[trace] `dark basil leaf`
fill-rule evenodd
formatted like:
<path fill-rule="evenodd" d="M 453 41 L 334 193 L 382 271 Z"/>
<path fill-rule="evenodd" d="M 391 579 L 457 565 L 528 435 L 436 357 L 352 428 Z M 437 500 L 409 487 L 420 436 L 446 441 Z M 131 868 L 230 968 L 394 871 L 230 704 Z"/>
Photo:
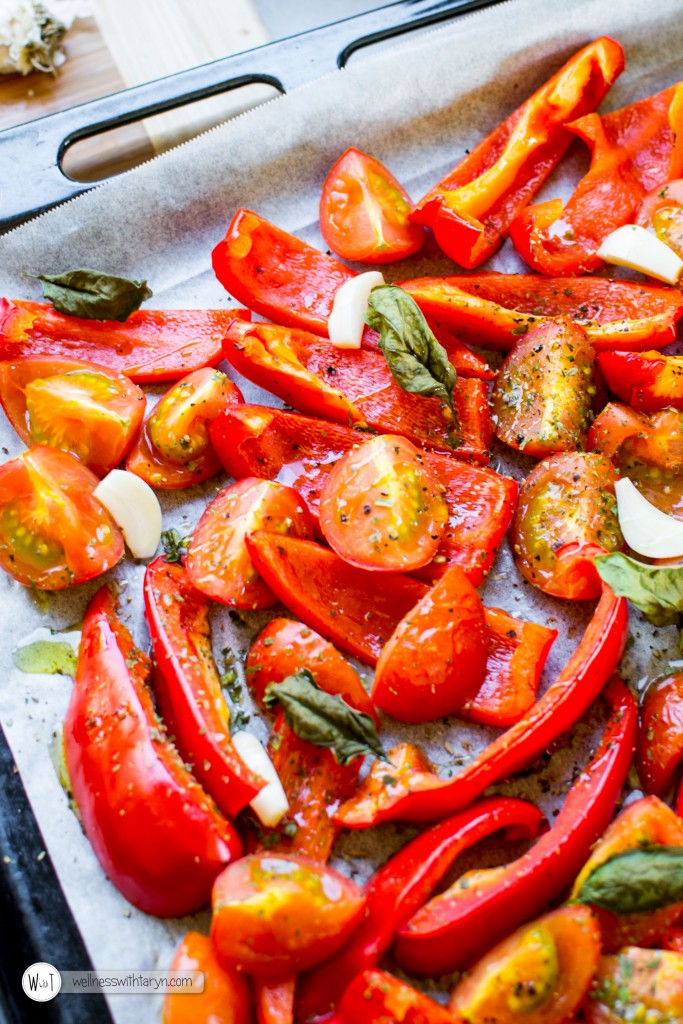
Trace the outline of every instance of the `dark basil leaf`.
<path fill-rule="evenodd" d="M 36 275 L 41 282 L 44 296 L 61 313 L 87 319 L 124 321 L 147 299 L 153 294 L 145 281 L 135 281 L 89 269 L 76 269 L 58 275 L 48 274 Z"/>
<path fill-rule="evenodd" d="M 617 596 L 625 597 L 649 619 L 654 625 L 661 626 L 677 624 L 683 611 L 683 567 L 654 566 L 641 563 L 621 553 L 613 553 L 595 558 L 595 565 L 600 576 L 612 589 Z"/>
<path fill-rule="evenodd" d="M 339 764 L 346 765 L 355 758 L 370 753 L 381 759 L 386 760 L 373 720 L 368 716 L 352 708 L 338 695 L 328 694 L 317 685 L 312 674 L 305 668 L 277 683 L 272 683 L 267 686 L 264 702 L 268 706 L 280 702 L 287 723 L 300 738 L 320 747 L 330 748 Z"/>
<path fill-rule="evenodd" d="M 397 286 L 385 285 L 374 288 L 370 294 L 364 322 L 379 333 L 379 346 L 383 353 L 396 383 L 405 391 L 442 399 L 453 409 L 453 391 L 456 380 L 456 371 L 449 359 L 446 351 L 433 334 L 416 302 L 407 292 Z"/>
<path fill-rule="evenodd" d="M 683 901 L 683 847 L 652 846 L 618 852 L 599 865 L 595 869 L 583 883 L 575 899 L 579 902 L 594 905 L 613 912 L 623 914 L 646 913 Z"/>

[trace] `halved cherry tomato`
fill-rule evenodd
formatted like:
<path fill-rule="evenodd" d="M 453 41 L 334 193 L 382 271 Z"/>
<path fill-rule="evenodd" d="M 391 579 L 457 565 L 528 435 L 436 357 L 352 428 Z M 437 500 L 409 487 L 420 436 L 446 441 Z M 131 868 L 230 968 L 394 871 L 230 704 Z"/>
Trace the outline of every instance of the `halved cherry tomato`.
<path fill-rule="evenodd" d="M 450 1010 L 458 1019 L 473 1024 L 517 1024 L 521 1019 L 527 1024 L 563 1024 L 579 1006 L 588 991 L 599 962 L 601 949 L 599 928 L 595 919 L 586 907 L 566 906 L 522 926 L 477 963 L 451 994 Z"/>
<path fill-rule="evenodd" d="M 679 255 L 683 257 L 683 179 L 678 178 L 665 183 L 652 190 L 642 201 L 636 214 L 635 223 L 646 227 L 651 226 L 659 238 Z"/>
<path fill-rule="evenodd" d="M 305 969 L 335 953 L 344 943 L 362 916 L 366 898 L 354 882 L 328 867 L 306 858 L 283 854 L 269 855 L 264 853 L 248 855 L 233 863 L 217 878 L 213 888 L 211 938 L 220 962 L 236 966 L 247 972 L 271 976 L 282 976 L 285 972 Z"/>
<path fill-rule="evenodd" d="M 242 973 L 235 969 L 219 963 L 209 937 L 191 930 L 186 934 L 177 948 L 169 968 L 170 971 L 202 971 L 204 975 L 204 988 L 201 993 L 172 990 L 165 996 L 162 1012 L 162 1024 L 252 1024 L 251 1006 L 252 1002 L 248 984 Z"/>
<path fill-rule="evenodd" d="M 252 645 L 247 657 L 245 668 L 251 691 L 256 701 L 261 705 L 267 686 L 272 682 L 280 682 L 287 676 L 306 668 L 312 673 L 318 685 L 328 693 L 341 695 L 348 704 L 377 721 L 375 708 L 356 671 L 332 644 L 306 625 L 287 618 L 276 618 L 266 625 Z"/>
<path fill-rule="evenodd" d="M 0 363 L 0 401 L 14 429 L 27 445 L 44 444 L 72 452 L 95 473 L 104 475 L 120 463 L 134 442 L 145 412 L 145 397 L 143 392 L 125 376 L 106 367 L 74 359 L 35 357 L 28 356 L 19 361 Z"/>
<path fill-rule="evenodd" d="M 410 722 L 430 721 L 457 711 L 467 699 L 474 696 L 484 677 L 487 655 L 487 643 L 483 608 L 477 592 L 468 581 L 459 566 L 453 566 L 401 621 L 383 649 L 378 662 L 371 697 L 377 707 L 401 721 Z"/>
<path fill-rule="evenodd" d="M 596 389 L 593 380 L 595 352 L 584 331 L 569 318 L 557 318 L 533 327 L 515 346 L 501 366 L 492 394 L 492 416 L 496 435 L 507 445 L 540 459 L 554 452 L 573 451 L 585 445 Z"/>
<path fill-rule="evenodd" d="M 350 564 L 373 570 L 410 571 L 427 565 L 437 552 L 448 518 L 448 507 L 443 497 L 443 487 L 424 454 L 404 437 L 387 434 L 372 438 L 345 454 L 334 466 L 323 486 L 320 504 L 320 524 L 325 538 L 336 553 Z"/>
<path fill-rule="evenodd" d="M 651 950 L 631 946 L 623 948 L 617 955 L 601 956 L 595 984 L 584 1006 L 586 1024 L 624 1024 L 641 1021 L 645 1024 L 679 1024 L 683 1019 L 683 953 L 661 950 Z"/>
<path fill-rule="evenodd" d="M 142 309 L 134 311 L 125 322 L 84 319 L 60 313 L 49 304 L 0 298 L 0 359 L 13 361 L 26 356 L 43 356 L 50 359 L 61 356 L 92 361 L 121 372 L 137 383 L 152 383 L 179 379 L 198 367 L 217 365 L 221 358 L 221 342 L 228 326 L 235 318 L 249 319 L 251 314 L 243 309 L 164 310 Z"/>
<path fill-rule="evenodd" d="M 647 689 L 643 697 L 636 753 L 639 776 L 646 790 L 659 796 L 665 796 L 677 769 L 683 758 L 683 672 L 670 674 L 653 682 Z"/>
<path fill-rule="evenodd" d="M 0 467 L 0 565 L 18 581 L 45 590 L 59 590 L 94 578 L 116 564 L 124 555 L 124 543 L 120 532 L 106 510 L 92 495 L 100 480 L 71 453 L 38 444 Z"/>
<path fill-rule="evenodd" d="M 528 581 L 552 596 L 574 599 L 590 599 L 600 596 L 600 582 L 589 562 L 582 558 L 581 549 L 589 545 L 598 545 L 606 551 L 620 550 L 624 545 L 618 523 L 614 485 L 616 474 L 609 460 L 597 454 L 574 452 L 550 456 L 535 467 L 521 486 L 518 508 L 513 520 L 511 538 L 517 566 Z M 579 568 L 571 574 L 567 561 L 559 557 L 570 545 L 575 545 Z"/>
<path fill-rule="evenodd" d="M 225 409 L 243 402 L 241 391 L 221 371 L 208 367 L 193 371 L 172 387 L 161 399 L 146 421 L 137 443 L 128 456 L 126 468 L 154 487 L 168 489 L 182 488 L 208 479 L 220 470 L 221 464 L 210 442 L 209 429 L 211 422 Z"/>
<path fill-rule="evenodd" d="M 325 241 L 332 251 L 344 259 L 375 264 L 393 262 L 413 254 L 421 248 L 425 237 L 424 228 L 407 221 L 412 205 L 410 198 L 391 172 L 376 158 L 350 146 L 340 157 L 329 172 L 323 184 L 320 205 L 320 228 Z"/>
<path fill-rule="evenodd" d="M 599 353 L 598 365 L 611 391 L 635 409 L 650 412 L 672 407 L 683 410 L 683 356 L 666 356 L 656 351 L 637 353 L 623 352 Z"/>
<path fill-rule="evenodd" d="M 650 845 L 683 847 L 683 821 L 662 801 L 655 796 L 648 796 L 629 804 L 611 824 L 577 877 L 571 895 L 577 899 L 582 883 L 597 867 L 615 854 L 624 850 L 643 848 Z M 683 903 L 678 902 L 647 913 L 616 914 L 599 907 L 592 908 L 599 923 L 605 952 L 614 952 L 627 944 L 650 946 L 658 943 L 683 914 Z"/>
<path fill-rule="evenodd" d="M 344 1024 L 423 1024 L 455 1024 L 452 1015 L 442 1006 L 407 983 L 379 969 L 369 969 L 357 975 L 346 988 L 338 1008 L 338 1016 Z"/>
<path fill-rule="evenodd" d="M 248 477 L 222 489 L 206 508 L 193 532 L 187 551 L 186 567 L 191 581 L 200 592 L 224 604 L 243 609 L 267 608 L 278 600 L 255 569 L 245 543 L 245 536 L 253 531 L 262 530 L 280 535 L 308 538 L 314 535 L 314 525 L 302 500 L 296 491 L 275 482 Z"/>

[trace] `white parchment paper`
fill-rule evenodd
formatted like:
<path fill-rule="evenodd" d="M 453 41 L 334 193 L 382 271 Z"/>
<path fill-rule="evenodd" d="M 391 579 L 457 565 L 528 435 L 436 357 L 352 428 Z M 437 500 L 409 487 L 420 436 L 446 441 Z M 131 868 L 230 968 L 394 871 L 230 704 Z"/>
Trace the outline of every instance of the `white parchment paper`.
<path fill-rule="evenodd" d="M 627 70 L 609 94 L 603 109 L 614 109 L 676 82 L 682 76 L 683 20 L 679 0 L 605 2 L 600 0 L 509 0 L 377 55 L 356 57 L 348 68 L 270 103 L 0 238 L 0 295 L 39 298 L 26 273 L 53 272 L 84 265 L 150 281 L 156 307 L 209 307 L 233 304 L 213 275 L 209 256 L 238 206 L 249 207 L 314 244 L 324 248 L 317 226 L 317 205 L 322 178 L 349 144 L 371 152 L 387 164 L 416 198 L 579 48 L 602 33 L 614 36 L 626 48 Z M 131 908 L 105 879 L 57 781 L 47 749 L 69 702 L 70 681 L 58 676 L 26 676 L 12 668 L 11 651 L 39 627 L 65 628 L 77 622 L 102 579 L 65 594 L 38 595 L 2 575 L 0 717 L 55 868 L 97 969 L 166 967 L 175 943 L 190 922 L 159 922 Z M 523 583 L 505 545 L 482 593 L 487 603 L 562 629 L 543 680 L 546 686 L 575 645 L 591 610 L 548 599 Z M 570 782 L 573 765 L 584 760 L 599 716 L 597 712 L 566 739 L 532 786 L 528 776 L 507 786 L 506 792 L 532 794 L 549 814 Z M 386 729 L 386 746 L 399 738 L 417 739 L 447 774 L 485 742 L 491 731 L 464 726 L 455 720 L 430 727 Z M 410 829 L 388 827 L 344 836 L 339 845 L 342 869 L 363 875 L 410 835 Z M 673 649 L 673 630 L 652 631 L 637 618 L 626 668 L 636 684 L 656 675 Z M 161 495 L 165 525 L 188 532 L 224 477 L 177 495 Z M 108 576 L 121 582 L 123 615 L 139 644 L 148 645 L 140 598 L 143 567 L 128 560 Z M 218 608 L 214 621 L 216 651 L 228 644 L 243 655 L 263 616 L 236 625 Z M 158 1019 L 158 1001 L 144 995 L 109 998 L 116 1024 L 137 1024 Z M 416 257 L 386 271 L 388 279 L 456 271 L 447 257 Z M 543 194 L 567 195 L 588 161 L 577 146 Z M 23 446 L 6 424 L 1 424 L 0 439 L 4 458 L 20 453 Z M 508 245 L 491 263 L 498 270 L 523 269 Z M 495 462 L 519 477 L 529 470 L 531 460 L 515 465 L 499 456 Z M 243 386 L 247 399 L 258 400 L 256 388 Z M 190 923 L 206 927 L 206 915 Z M 55 956 L 55 967 L 70 969 Z"/>

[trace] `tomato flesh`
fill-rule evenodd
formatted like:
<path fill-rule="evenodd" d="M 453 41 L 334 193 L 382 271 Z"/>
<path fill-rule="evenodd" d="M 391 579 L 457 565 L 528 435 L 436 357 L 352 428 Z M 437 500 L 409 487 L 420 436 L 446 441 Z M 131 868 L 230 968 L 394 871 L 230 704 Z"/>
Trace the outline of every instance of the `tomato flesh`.
<path fill-rule="evenodd" d="M 329 172 L 323 185 L 320 203 L 320 227 L 327 246 L 344 259 L 375 264 L 392 262 L 413 254 L 421 248 L 425 237 L 424 228 L 407 221 L 412 205 L 406 192 L 392 174 L 378 159 L 350 146 L 340 157 Z"/>
<path fill-rule="evenodd" d="M 121 534 L 106 510 L 92 495 L 99 479 L 72 454 L 46 446 L 35 446 L 0 467 L 0 565 L 18 581 L 44 590 L 58 590 L 96 577 L 117 563 L 124 554 L 124 543 Z"/>
<path fill-rule="evenodd" d="M 642 200 L 635 219 L 636 224 L 652 227 L 659 238 L 679 255 L 683 257 L 683 179 L 678 178 L 656 187 Z"/>
<path fill-rule="evenodd" d="M 429 563 L 437 552 L 448 518 L 448 507 L 443 496 L 443 488 L 424 454 L 405 438 L 394 435 L 382 435 L 371 439 L 345 454 L 335 465 L 324 483 L 320 504 L 320 522 L 323 533 L 333 550 L 348 563 L 367 569 L 391 571 L 408 571 L 420 568 Z"/>
<path fill-rule="evenodd" d="M 642 703 L 636 754 L 639 775 L 647 791 L 661 796 L 665 795 L 683 758 L 683 673 L 672 673 L 653 682 L 645 692 Z"/>
<path fill-rule="evenodd" d="M 161 1024 L 197 1024 L 202 1021 L 206 1024 L 252 1024 L 252 1000 L 247 981 L 239 971 L 222 965 L 218 962 L 209 937 L 198 932 L 190 931 L 184 937 L 175 952 L 169 970 L 176 971 L 202 971 L 204 975 L 204 990 L 200 993 L 184 993 L 180 991 L 170 991 L 165 997 L 162 1011 Z"/>
<path fill-rule="evenodd" d="M 133 445 L 144 415 L 145 397 L 143 391 L 122 374 L 105 367 L 75 359 L 27 357 L 19 361 L 0 363 L 0 400 L 15 430 L 27 445 L 43 444 L 71 452 L 99 475 L 104 475 L 121 461 Z"/>
<path fill-rule="evenodd" d="M 453 566 L 400 622 L 382 651 L 377 666 L 371 698 L 377 707 L 401 721 L 410 722 L 430 721 L 457 711 L 467 699 L 474 695 L 482 682 L 486 668 L 487 642 L 483 607 L 476 591 L 468 581 L 459 566 Z"/>
<path fill-rule="evenodd" d="M 187 551 L 186 567 L 191 581 L 200 592 L 224 604 L 243 609 L 256 609 L 270 607 L 277 599 L 255 569 L 245 543 L 246 536 L 253 531 L 263 530 L 280 535 L 308 538 L 313 536 L 313 523 L 298 493 L 292 489 L 271 481 L 248 477 L 224 488 L 208 505 L 193 533 Z"/>
<path fill-rule="evenodd" d="M 587 545 L 597 545 L 609 552 L 623 548 L 623 539 L 619 528 L 614 490 L 616 474 L 609 460 L 599 454 L 574 452 L 550 456 L 535 467 L 521 486 L 517 512 L 513 519 L 511 538 L 517 566 L 528 581 L 551 596 L 575 599 L 590 599 L 600 596 L 600 582 L 596 574 L 588 569 L 568 575 L 559 556 L 562 547 L 577 544 L 579 550 Z"/>
<path fill-rule="evenodd" d="M 617 955 L 601 956 L 597 977 L 584 1009 L 587 1024 L 619 1024 L 623 1022 L 638 1021 L 655 1024 L 679 1024 L 683 1019 L 683 953 L 672 951 L 643 949 L 638 947 L 625 947 Z"/>
<path fill-rule="evenodd" d="M 211 937 L 220 962 L 238 967 L 246 972 L 274 976 L 306 968 L 330 956 L 344 944 L 363 912 L 365 897 L 354 883 L 330 868 L 302 857 L 279 853 L 248 855 L 230 865 L 216 880 L 213 892 Z"/>

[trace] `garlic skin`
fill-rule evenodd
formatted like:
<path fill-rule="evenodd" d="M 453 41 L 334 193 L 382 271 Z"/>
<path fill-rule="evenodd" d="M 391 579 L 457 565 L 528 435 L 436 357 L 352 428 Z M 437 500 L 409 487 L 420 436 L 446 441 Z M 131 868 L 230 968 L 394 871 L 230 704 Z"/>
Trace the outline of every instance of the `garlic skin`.
<path fill-rule="evenodd" d="M 86 14 L 82 3 L 76 3 L 71 0 L 45 0 L 44 4 L 37 0 L 0 0 L 0 74 L 17 74 L 26 75 L 36 70 L 54 74 L 67 58 L 61 46 L 63 38 L 75 19 Z"/>

